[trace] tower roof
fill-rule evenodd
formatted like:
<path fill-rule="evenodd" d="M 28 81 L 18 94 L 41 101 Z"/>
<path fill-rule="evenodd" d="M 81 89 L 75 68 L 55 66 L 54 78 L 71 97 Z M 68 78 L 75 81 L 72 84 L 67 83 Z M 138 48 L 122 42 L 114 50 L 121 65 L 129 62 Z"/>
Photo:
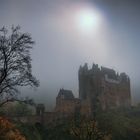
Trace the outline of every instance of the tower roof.
<path fill-rule="evenodd" d="M 71 90 L 60 89 L 60 90 L 57 97 L 58 97 L 58 98 L 63 96 L 63 99 L 74 99 L 74 96 Z"/>

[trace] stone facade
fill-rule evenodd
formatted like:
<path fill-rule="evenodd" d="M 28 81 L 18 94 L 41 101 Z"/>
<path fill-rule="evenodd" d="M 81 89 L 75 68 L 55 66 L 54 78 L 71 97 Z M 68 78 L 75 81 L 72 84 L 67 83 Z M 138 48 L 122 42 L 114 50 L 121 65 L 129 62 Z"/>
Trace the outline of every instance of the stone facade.
<path fill-rule="evenodd" d="M 131 106 L 131 99 L 130 84 L 130 80 L 128 76 L 124 73 L 119 74 L 117 73 L 112 69 L 111 69 L 104 67 L 99 68 L 97 64 L 95 65 L 94 63 L 91 69 L 88 69 L 88 67 L 86 63 L 83 67 L 81 66 L 80 65 L 79 72 L 79 97 L 81 101 L 81 104 L 83 104 L 87 103 L 86 107 L 84 106 L 80 106 L 83 107 L 83 111 L 81 112 L 93 112 L 93 111 L 97 106 L 97 104 L 104 110 L 112 108 L 120 107 L 124 107 L 126 108 Z"/>
<path fill-rule="evenodd" d="M 80 105 L 80 100 L 74 97 L 74 96 L 71 90 L 60 89 L 60 90 L 57 97 L 56 98 L 56 103 L 55 112 L 65 113 L 69 114 L 73 114 L 77 111 L 81 104 Z"/>

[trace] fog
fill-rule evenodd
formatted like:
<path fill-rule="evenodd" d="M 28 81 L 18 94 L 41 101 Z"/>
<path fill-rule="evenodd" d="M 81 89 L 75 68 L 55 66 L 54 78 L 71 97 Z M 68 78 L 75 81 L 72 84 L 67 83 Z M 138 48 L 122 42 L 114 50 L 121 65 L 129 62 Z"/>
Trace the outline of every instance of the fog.
<path fill-rule="evenodd" d="M 129 76 L 131 80 L 132 100 L 134 104 L 140 101 L 140 85 L 139 87 L 140 79 L 140 54 L 139 56 L 140 48 L 139 46 L 140 42 L 140 2 L 137 0 L 70 0 L 7 0 L 0 0 L 0 27 L 5 26 L 10 29 L 11 25 L 20 25 L 22 31 L 31 33 L 33 39 L 36 43 L 31 53 L 33 61 L 32 60 L 33 73 L 40 81 L 40 87 L 36 90 L 32 90 L 25 87 L 22 91 L 22 95 L 27 95 L 35 99 L 35 101 L 45 103 L 48 109 L 54 105 L 56 97 L 60 88 L 71 89 L 77 98 L 78 96 L 78 72 L 79 66 L 87 62 L 91 68 L 92 63 L 96 63 L 100 66 L 104 66 L 112 68 L 118 72 L 126 72 Z M 92 9 L 99 18 L 98 27 L 94 27 L 92 31 L 87 32 L 80 29 L 77 20 L 76 16 L 80 10 L 84 10 L 85 9 Z"/>

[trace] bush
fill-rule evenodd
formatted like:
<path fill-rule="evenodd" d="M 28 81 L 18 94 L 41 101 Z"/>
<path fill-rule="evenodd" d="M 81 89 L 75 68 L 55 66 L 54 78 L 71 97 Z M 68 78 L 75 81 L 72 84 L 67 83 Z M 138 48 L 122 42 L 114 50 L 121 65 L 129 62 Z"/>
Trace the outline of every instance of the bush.
<path fill-rule="evenodd" d="M 26 140 L 26 139 L 19 131 L 11 122 L 9 122 L 6 118 L 0 117 L 0 140 Z"/>

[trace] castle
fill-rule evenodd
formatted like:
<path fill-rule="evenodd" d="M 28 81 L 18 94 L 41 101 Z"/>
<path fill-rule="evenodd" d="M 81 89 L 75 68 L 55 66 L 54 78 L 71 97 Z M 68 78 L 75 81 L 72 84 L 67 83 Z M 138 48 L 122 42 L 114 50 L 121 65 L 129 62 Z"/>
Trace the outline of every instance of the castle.
<path fill-rule="evenodd" d="M 56 98 L 56 104 L 55 109 L 51 112 L 45 112 L 45 106 L 42 104 L 38 104 L 36 107 L 36 115 L 23 117 L 18 118 L 14 118 L 20 120 L 22 121 L 20 122 L 28 122 L 33 123 L 38 122 L 49 125 L 50 124 L 56 124 L 53 122 L 61 123 L 64 119 L 73 118 L 75 115 L 80 113 L 83 117 L 84 116 L 91 118 L 94 117 L 96 111 L 99 107 L 102 110 L 112 109 L 119 108 L 129 108 L 131 105 L 131 98 L 130 81 L 129 77 L 124 73 L 120 73 L 120 74 L 116 73 L 113 69 L 111 69 L 104 67 L 98 67 L 98 65 L 94 63 L 91 69 L 88 68 L 87 64 L 83 65 L 85 66 L 80 66 L 78 73 L 79 83 L 79 98 L 75 98 L 71 90 L 60 89 L 60 90 Z"/>
<path fill-rule="evenodd" d="M 83 65 L 85 66 L 80 66 L 78 74 L 79 82 L 79 97 L 78 99 L 74 98 L 72 91 L 61 89 L 60 90 L 56 99 L 56 104 L 55 111 L 58 112 L 64 113 L 71 114 L 75 112 L 79 109 L 81 114 L 91 116 L 94 112 L 99 107 L 103 110 L 117 108 L 121 107 L 122 108 L 129 108 L 131 105 L 131 97 L 130 84 L 130 80 L 128 76 L 124 73 L 119 73 L 121 74 L 116 73 L 114 70 L 109 68 L 103 67 L 100 68 L 97 64 L 93 64 L 92 68 L 90 69 L 89 70 L 87 64 Z"/>

